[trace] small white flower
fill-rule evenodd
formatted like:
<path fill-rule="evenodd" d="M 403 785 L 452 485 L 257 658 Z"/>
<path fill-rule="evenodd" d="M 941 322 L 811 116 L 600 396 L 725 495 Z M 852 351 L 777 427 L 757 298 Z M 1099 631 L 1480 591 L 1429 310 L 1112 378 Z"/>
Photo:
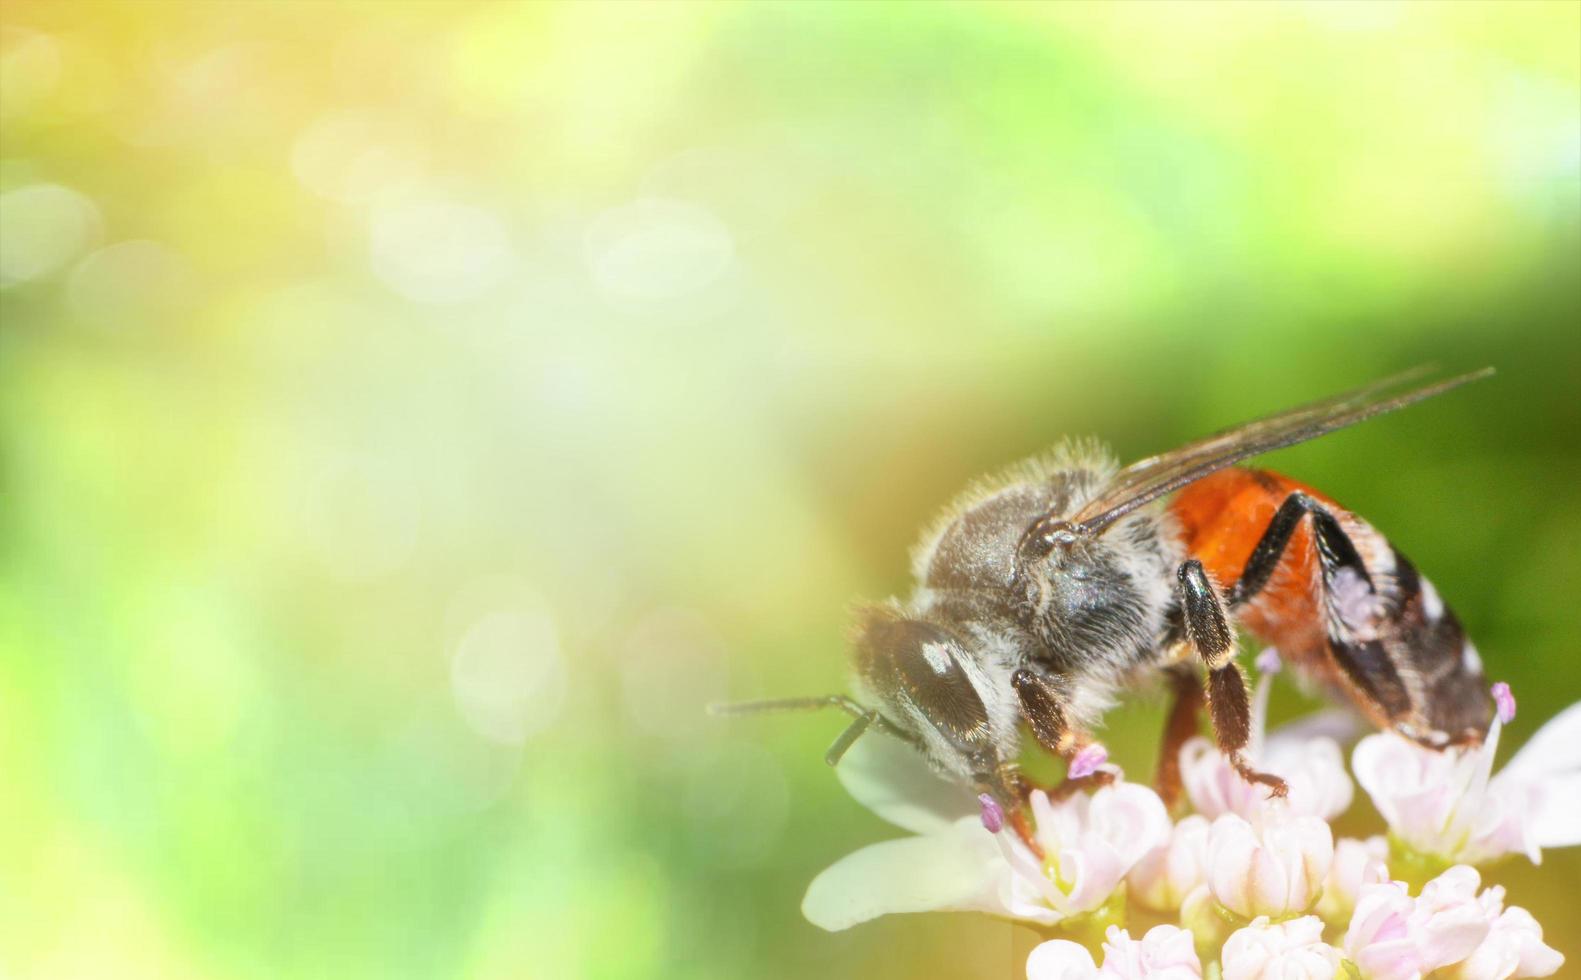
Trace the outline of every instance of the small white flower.
<path fill-rule="evenodd" d="M 1033 949 L 1027 960 L 1026 969 L 1028 980 L 1096 980 L 1101 975 L 1089 951 L 1078 943 L 1066 940 L 1050 940 L 1042 943 Z"/>
<path fill-rule="evenodd" d="M 1509 853 L 1523 853 L 1534 863 L 1541 863 L 1541 848 L 1581 844 L 1581 704 L 1572 705 L 1545 725 L 1498 775 L 1490 775 L 1503 724 L 1513 717 L 1513 702 L 1505 686 L 1499 686 L 1501 710 L 1481 746 L 1443 751 L 1430 750 L 1393 733 L 1379 733 L 1360 740 L 1352 757 L 1355 774 L 1400 843 L 1416 852 L 1449 863 L 1484 864 Z"/>
<path fill-rule="evenodd" d="M 1031 807 L 1036 826 L 1034 837 L 1045 855 L 1041 864 L 1013 833 L 994 834 L 1008 864 L 1017 872 L 1002 883 L 1001 898 L 1013 917 L 1048 923 L 1101 908 L 1139 860 L 1169 837 L 1170 821 L 1161 800 L 1150 788 L 1129 782 L 1102 787 L 1090 795 L 1079 793 L 1055 804 L 1041 790 L 1031 793 Z"/>
<path fill-rule="evenodd" d="M 1280 776 L 1287 781 L 1288 793 L 1283 801 L 1270 801 L 1267 787 L 1249 783 L 1231 765 L 1229 759 L 1208 740 L 1199 736 L 1189 739 L 1179 752 L 1182 782 L 1194 809 L 1210 819 L 1232 812 L 1256 824 L 1267 807 L 1283 806 L 1293 813 L 1328 820 L 1341 814 L 1351 805 L 1355 787 L 1345 769 L 1343 753 L 1335 735 L 1342 735 L 1352 728 L 1349 716 L 1341 712 L 1321 712 L 1279 728 L 1265 737 L 1267 703 L 1277 662 L 1266 649 L 1257 662 L 1262 671 L 1252 703 L 1251 735 L 1245 755 L 1258 768 Z"/>
<path fill-rule="evenodd" d="M 889 738 L 867 738 L 854 745 L 836 772 L 852 796 L 880 817 L 916 835 L 872 845 L 844 857 L 818 875 L 809 886 L 801 907 L 807 920 L 829 931 L 841 930 L 884 914 L 941 910 L 975 910 L 1006 915 L 999 901 L 999 881 L 1008 871 L 998 847 L 980 825 L 979 808 L 967 792 L 937 777 L 908 746 Z"/>
<path fill-rule="evenodd" d="M 1417 980 L 1429 974 L 1468 980 L 1503 980 L 1551 975 L 1563 962 L 1563 957 L 1543 943 L 1541 929 L 1524 909 L 1503 906 L 1504 889 L 1495 885 L 1479 893 L 1480 876 L 1473 867 L 1458 864 L 1426 884 L 1414 900 L 1402 882 L 1363 885 L 1343 946 L 1366 980 Z"/>
<path fill-rule="evenodd" d="M 937 776 L 915 751 L 895 740 L 876 737 L 857 743 L 837 772 L 854 798 L 912 835 L 865 847 L 837 861 L 813 880 L 802 905 L 809 922 L 834 931 L 888 913 L 968 909 L 1047 926 L 1074 920 L 1085 928 L 1122 908 L 1115 900 L 1123 882 L 1136 903 L 1167 912 L 1178 907 L 1184 929 L 1161 925 L 1135 941 L 1121 928 L 1109 928 L 1101 966 L 1075 942 L 1051 941 L 1038 946 L 1026 964 L 1029 980 L 1201 980 L 1197 951 L 1219 948 L 1223 980 L 1326 980 L 1343 975 L 1340 952 L 1322 941 L 1323 919 L 1346 925 L 1342 949 L 1362 980 L 1504 980 L 1552 975 L 1565 960 L 1542 940 L 1542 928 L 1522 909 L 1504 906 L 1502 887 L 1480 889 L 1480 874 L 1465 863 L 1449 868 L 1412 897 L 1404 883 L 1388 881 L 1386 839 L 1335 841 L 1324 817 L 1342 811 L 1351 794 L 1349 783 L 1323 776 L 1307 783 L 1308 791 L 1286 804 L 1231 792 L 1241 777 L 1204 751 L 1190 761 L 1192 800 L 1213 815 L 1192 815 L 1174 826 L 1153 790 L 1124 781 L 1056 801 L 1037 791 L 1028 800 L 1037 853 L 1009 828 L 999 806 Z M 1501 689 L 1500 716 L 1480 749 L 1433 753 L 1393 736 L 1373 736 L 1357 748 L 1357 770 L 1400 841 L 1426 855 L 1478 857 L 1581 841 L 1574 803 L 1581 807 L 1581 705 L 1574 706 L 1541 731 L 1497 778 L 1489 774 L 1498 736 L 1514 705 Z M 1304 724 L 1291 744 L 1311 744 L 1315 728 Z M 1267 769 L 1277 735 L 1258 746 Z M 1258 735 L 1267 694 L 1266 677 L 1259 688 Z M 1302 769 L 1287 770 L 1293 797 Z"/>
<path fill-rule="evenodd" d="M 1525 909 L 1513 906 L 1505 909 L 1493 923 L 1487 937 L 1468 958 L 1443 972 L 1447 980 L 1509 980 L 1513 978 L 1542 977 L 1553 975 L 1565 961 L 1564 956 L 1543 942 L 1541 927 Z"/>
<path fill-rule="evenodd" d="M 1316 911 L 1325 920 L 1336 923 L 1347 923 L 1355 907 L 1357 895 L 1363 885 L 1388 882 L 1390 878 L 1387 867 L 1388 849 L 1387 840 L 1380 835 L 1363 840 L 1343 838 L 1336 842 L 1333 858 Z"/>
<path fill-rule="evenodd" d="M 1160 925 L 1151 929 L 1139 940 L 1132 940 L 1126 930 L 1112 926 L 1107 931 L 1102 968 L 1097 967 L 1088 951 L 1077 943 L 1060 940 L 1045 942 L 1034 949 L 1027 962 L 1027 980 L 1201 980 L 1202 972 L 1190 933 L 1172 925 Z"/>
<path fill-rule="evenodd" d="M 1171 925 L 1158 925 L 1149 930 L 1140 941 L 1130 939 L 1125 930 L 1110 926 L 1104 946 L 1105 958 L 1100 976 L 1117 980 L 1200 980 L 1202 972 L 1191 933 Z"/>
<path fill-rule="evenodd" d="M 1176 824 L 1167 842 L 1145 855 L 1133 868 L 1127 878 L 1128 897 L 1146 907 L 1161 911 L 1172 911 L 1179 908 L 1187 895 L 1206 881 L 1207 846 L 1211 824 L 1207 818 L 1195 814 L 1184 817 Z"/>
<path fill-rule="evenodd" d="M 1358 896 L 1355 909 L 1343 942 L 1345 953 L 1367 980 L 1419 980 L 1425 972 L 1421 947 L 1413 919 L 1416 907 L 1403 882 L 1390 882 L 1363 886 Z M 1481 940 L 1479 936 L 1466 949 L 1466 954 Z"/>
<path fill-rule="evenodd" d="M 1010 872 L 991 837 L 974 816 L 913 836 L 874 844 L 847 855 L 815 877 L 804 896 L 801 910 L 810 923 L 835 932 L 886 914 L 934 911 L 978 911 L 1000 915 L 1010 915 L 999 899 L 1001 881 Z"/>
<path fill-rule="evenodd" d="M 1280 815 L 1271 809 L 1259 827 L 1234 814 L 1221 815 L 1210 827 L 1207 851 L 1207 884 L 1215 900 L 1224 908 L 1246 920 L 1265 915 L 1277 919 L 1306 914 L 1317 901 L 1333 857 L 1332 832 L 1323 820 L 1310 816 Z"/>
<path fill-rule="evenodd" d="M 1496 906 L 1479 896 L 1480 876 L 1475 869 L 1465 865 L 1450 868 L 1424 885 L 1416 901 L 1412 917 L 1415 932 L 1421 937 L 1420 948 L 1424 972 L 1459 962 L 1480 944 L 1488 934 L 1502 904 L 1502 889 L 1489 889 Z"/>
<path fill-rule="evenodd" d="M 1272 925 L 1266 917 L 1258 917 L 1250 925 L 1235 932 L 1224 945 L 1220 956 L 1223 980 L 1333 980 L 1341 970 L 1341 956 L 1338 950 L 1322 941 L 1323 921 L 1314 916 L 1307 916 Z"/>
<path fill-rule="evenodd" d="M 1036 840 L 1045 853 L 1042 861 L 1012 832 L 991 833 L 984 829 L 985 810 L 966 790 L 940 779 L 912 749 L 892 739 L 869 738 L 852 747 L 837 772 L 852 797 L 914 836 L 871 845 L 844 857 L 815 877 L 801 905 L 806 919 L 823 928 L 837 931 L 885 914 L 927 911 L 977 911 L 1047 925 L 1103 907 L 1138 860 L 1169 837 L 1170 823 L 1162 803 L 1150 788 L 1124 782 L 1054 803 L 1038 791 L 1031 798 Z"/>

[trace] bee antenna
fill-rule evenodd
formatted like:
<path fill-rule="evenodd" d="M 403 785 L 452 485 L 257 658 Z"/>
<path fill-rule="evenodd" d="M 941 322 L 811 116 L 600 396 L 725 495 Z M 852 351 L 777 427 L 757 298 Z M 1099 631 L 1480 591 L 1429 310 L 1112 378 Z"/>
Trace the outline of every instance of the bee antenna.
<path fill-rule="evenodd" d="M 707 708 L 708 714 L 716 716 L 730 716 L 819 710 L 828 707 L 837 707 L 856 718 L 868 713 L 866 709 L 852 699 L 842 695 L 827 695 L 823 696 L 760 700 L 710 704 Z"/>
<path fill-rule="evenodd" d="M 831 746 L 825 757 L 829 765 L 836 765 L 853 743 L 870 727 L 876 727 L 887 734 L 913 745 L 917 744 L 916 738 L 887 719 L 877 709 L 869 709 L 846 695 L 828 695 L 813 697 L 759 700 L 740 702 L 714 703 L 707 706 L 707 712 L 714 716 L 738 716 L 771 713 L 809 711 L 832 707 L 840 709 L 855 719 Z"/>
<path fill-rule="evenodd" d="M 853 744 L 864 734 L 874 721 L 876 714 L 870 712 L 859 716 L 843 731 L 831 745 L 824 757 L 827 764 L 832 767 L 837 766 L 840 760 Z"/>

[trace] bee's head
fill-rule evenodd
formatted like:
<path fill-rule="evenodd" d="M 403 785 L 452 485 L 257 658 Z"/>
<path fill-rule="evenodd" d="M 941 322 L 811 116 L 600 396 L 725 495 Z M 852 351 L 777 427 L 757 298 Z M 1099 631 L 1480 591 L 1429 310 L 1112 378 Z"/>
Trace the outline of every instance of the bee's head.
<path fill-rule="evenodd" d="M 1009 803 L 1013 798 L 1014 765 L 1018 736 L 1008 683 L 994 685 L 993 667 L 958 635 L 938 625 L 906 617 L 893 607 L 868 607 L 860 611 L 853 638 L 858 679 L 863 692 L 891 725 L 908 735 L 939 772 Z"/>

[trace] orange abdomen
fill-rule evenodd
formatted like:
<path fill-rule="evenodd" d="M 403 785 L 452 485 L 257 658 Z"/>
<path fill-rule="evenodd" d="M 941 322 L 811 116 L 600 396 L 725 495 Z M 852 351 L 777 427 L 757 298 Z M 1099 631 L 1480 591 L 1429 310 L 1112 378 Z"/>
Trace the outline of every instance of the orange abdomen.
<path fill-rule="evenodd" d="M 1221 588 L 1228 589 L 1238 581 L 1249 558 L 1283 501 L 1294 491 L 1302 491 L 1328 505 L 1335 513 L 1345 513 L 1331 499 L 1300 482 L 1270 471 L 1233 468 L 1219 471 L 1180 490 L 1170 507 L 1181 529 L 1186 552 L 1200 561 Z M 1323 667 L 1325 646 L 1319 598 L 1319 572 L 1308 521 L 1297 526 L 1279 566 L 1262 591 L 1236 614 L 1238 619 L 1259 641 L 1278 647 L 1285 657 L 1309 667 Z"/>
<path fill-rule="evenodd" d="M 1458 621 L 1429 582 L 1375 528 L 1302 483 L 1269 471 L 1226 469 L 1183 488 L 1171 504 L 1187 553 L 1201 562 L 1222 589 L 1234 586 L 1281 505 L 1295 491 L 1317 500 L 1334 535 L 1325 558 L 1317 553 L 1310 519 L 1301 518 L 1266 584 L 1257 594 L 1232 609 L 1233 617 L 1262 643 L 1277 648 L 1281 659 L 1308 677 L 1344 694 L 1376 724 L 1435 747 L 1482 737 L 1493 712 L 1478 654 Z M 1333 563 L 1326 581 L 1320 562 Z"/>

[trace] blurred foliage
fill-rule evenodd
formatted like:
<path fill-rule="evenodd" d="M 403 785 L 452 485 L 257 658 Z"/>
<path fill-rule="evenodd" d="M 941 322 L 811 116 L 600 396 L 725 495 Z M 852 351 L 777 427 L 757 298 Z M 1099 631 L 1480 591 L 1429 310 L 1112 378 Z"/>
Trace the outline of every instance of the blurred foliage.
<path fill-rule="evenodd" d="M 839 721 L 813 717 L 720 726 L 700 712 L 715 697 L 821 692 L 842 686 L 847 604 L 907 589 L 905 552 L 916 529 L 968 479 L 1070 433 L 1099 433 L 1127 458 L 1421 362 L 1500 368 L 1495 380 L 1269 460 L 1363 512 L 1432 575 L 1523 703 L 1512 744 L 1578 694 L 1581 440 L 1581 7 L 1571 3 L 946 4 L 104 3 L 9 0 L 0 14 L 0 618 L 0 972 L 35 977 L 879 977 L 1018 975 L 1011 927 L 966 917 L 901 918 L 826 936 L 798 917 L 804 883 L 839 854 L 891 833 L 843 795 L 820 758 Z M 1572 960 L 1581 956 L 1576 854 L 1502 876 Z M 1147 773 L 1160 710 L 1144 698 L 1112 715 L 1107 739 L 1133 773 Z"/>

